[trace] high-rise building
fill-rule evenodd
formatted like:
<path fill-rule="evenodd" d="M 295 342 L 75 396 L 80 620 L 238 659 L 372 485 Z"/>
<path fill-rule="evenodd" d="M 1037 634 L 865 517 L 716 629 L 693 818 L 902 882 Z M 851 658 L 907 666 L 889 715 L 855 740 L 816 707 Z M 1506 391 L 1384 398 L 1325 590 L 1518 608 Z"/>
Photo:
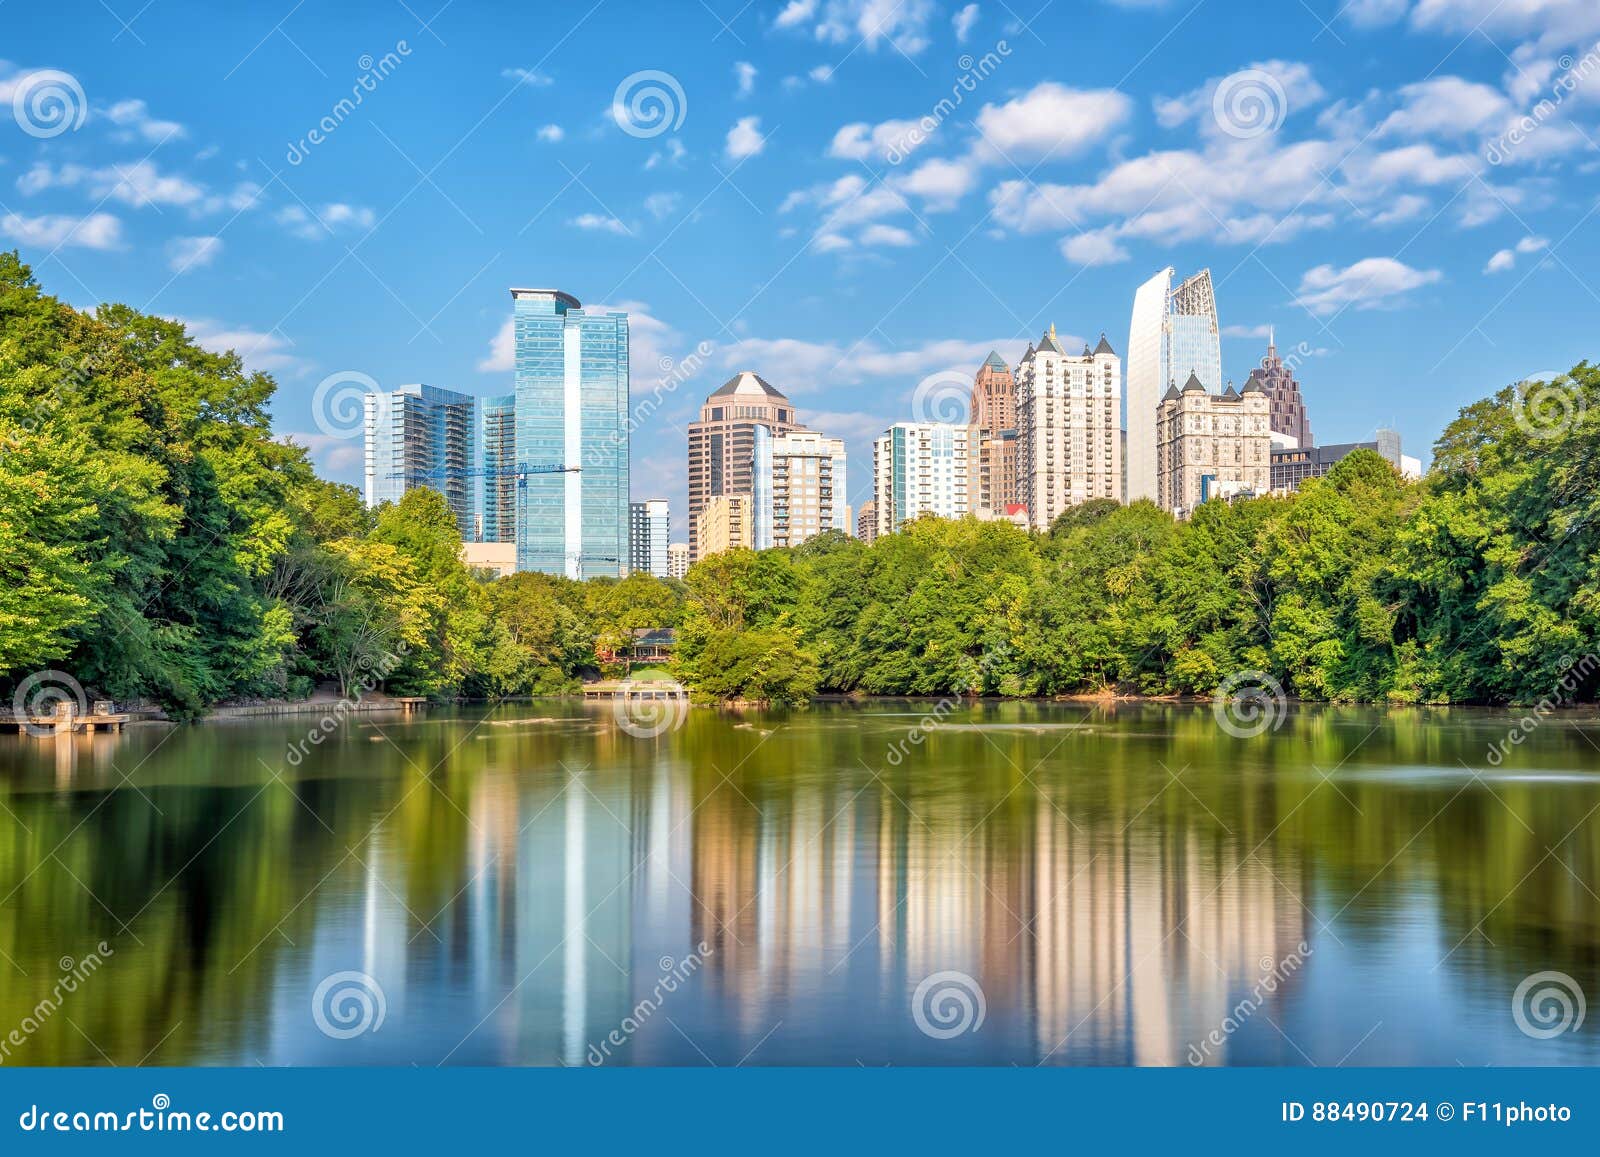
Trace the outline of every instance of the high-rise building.
<path fill-rule="evenodd" d="M 756 428 L 753 457 L 751 518 L 754 549 L 795 546 L 810 538 L 835 529 L 850 533 L 847 497 L 846 454 L 844 442 L 807 429 L 774 436 L 764 427 Z"/>
<path fill-rule="evenodd" d="M 862 503 L 856 516 L 856 536 L 866 543 L 871 544 L 875 539 L 877 534 L 876 509 L 876 502 L 870 499 Z"/>
<path fill-rule="evenodd" d="M 1216 304 L 1209 269 L 1204 269 L 1173 288 L 1174 268 L 1167 267 L 1137 289 L 1134 301 L 1128 348 L 1127 385 L 1127 500 L 1157 497 L 1156 423 L 1158 407 L 1167 388 L 1181 388 L 1191 375 L 1197 378 L 1206 392 L 1216 394 L 1222 391 L 1220 333 Z"/>
<path fill-rule="evenodd" d="M 668 550 L 668 565 L 669 577 L 680 580 L 686 577 L 690 564 L 690 557 L 689 544 L 682 542 L 669 543 Z"/>
<path fill-rule="evenodd" d="M 896 532 L 906 522 L 928 513 L 953 520 L 969 513 L 969 426 L 946 423 L 896 423 L 874 442 L 874 483 L 875 537 Z"/>
<path fill-rule="evenodd" d="M 471 487 L 473 528 L 468 540 L 495 543 L 515 543 L 515 506 L 517 494 L 515 424 L 515 394 L 475 398 L 473 483 Z"/>
<path fill-rule="evenodd" d="M 973 511 L 980 513 L 1000 511 L 1016 500 L 1016 386 L 1013 374 L 997 351 L 992 351 L 975 376 L 971 397 L 970 418 L 971 423 L 969 500 Z"/>
<path fill-rule="evenodd" d="M 698 421 L 691 423 L 688 431 L 689 539 L 692 560 L 700 557 L 699 521 L 707 502 L 718 495 L 749 495 L 752 491 L 752 466 L 757 428 L 778 436 L 801 427 L 790 401 L 777 389 L 751 371 L 741 371 L 713 392 L 703 403 Z"/>
<path fill-rule="evenodd" d="M 406 492 L 421 485 L 441 492 L 452 510 L 464 539 L 475 539 L 473 470 L 475 443 L 476 399 L 469 395 L 424 384 L 409 384 L 390 391 L 367 393 L 365 400 L 365 503 L 370 507 L 399 500 Z"/>
<path fill-rule="evenodd" d="M 559 290 L 514 288 L 515 408 L 515 445 L 521 466 L 567 471 L 524 474 L 517 478 L 516 529 L 517 568 L 577 578 L 620 575 L 629 558 L 629 327 L 626 313 L 588 314 L 576 298 Z"/>
<path fill-rule="evenodd" d="M 1052 326 L 1036 346 L 1030 344 L 1017 371 L 1018 439 L 1017 464 L 1017 500 L 1028 508 L 1030 526 L 1045 530 L 1068 507 L 1096 498 L 1122 499 L 1121 361 L 1103 334 L 1093 351 L 1086 346 L 1080 356 L 1067 355 Z"/>
<path fill-rule="evenodd" d="M 668 502 L 664 499 L 653 499 L 630 503 L 630 570 L 664 578 L 670 575 L 668 553 L 670 534 L 670 515 Z"/>
<path fill-rule="evenodd" d="M 691 563 L 734 548 L 751 548 L 753 544 L 751 511 L 752 497 L 748 494 L 724 494 L 713 496 L 704 507 L 696 530 L 697 542 L 691 549 Z"/>
<path fill-rule="evenodd" d="M 1313 435 L 1300 387 L 1291 370 L 1277 355 L 1274 332 L 1269 328 L 1269 343 L 1267 353 L 1260 365 L 1251 371 L 1249 380 L 1259 382 L 1269 398 L 1271 430 L 1293 440 L 1296 446 L 1303 448 L 1313 446 Z"/>
<path fill-rule="evenodd" d="M 1201 502 L 1243 494 L 1264 495 L 1270 490 L 1272 461 L 1269 401 L 1263 387 L 1252 378 L 1240 392 L 1230 384 L 1222 394 L 1208 393 L 1196 374 L 1190 374 L 1182 389 L 1169 387 L 1158 406 L 1158 504 L 1179 517 L 1187 517 Z"/>

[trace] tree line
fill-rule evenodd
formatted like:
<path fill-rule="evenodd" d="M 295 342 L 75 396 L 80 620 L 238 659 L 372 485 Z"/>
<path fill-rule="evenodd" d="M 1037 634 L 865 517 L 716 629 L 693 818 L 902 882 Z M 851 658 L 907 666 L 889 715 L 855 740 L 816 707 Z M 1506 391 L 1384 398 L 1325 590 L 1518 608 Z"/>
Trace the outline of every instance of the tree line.
<path fill-rule="evenodd" d="M 85 314 L 44 293 L 16 253 L 0 254 L 0 671 L 5 691 L 32 672 L 54 666 L 116 700 L 154 700 L 182 717 L 227 700 L 303 697 L 324 681 L 346 693 L 378 683 L 393 694 L 482 697 L 561 692 L 598 673 L 635 628 L 677 626 L 676 674 L 702 699 L 799 701 L 819 692 L 913 695 L 1203 694 L 1246 671 L 1280 683 L 1287 694 L 1328 701 L 1413 703 L 1538 702 L 1553 693 L 1592 701 L 1595 688 L 1565 674 L 1600 647 L 1596 474 L 1600 466 L 1600 371 L 1583 363 L 1553 384 L 1509 387 L 1463 410 L 1439 439 L 1428 478 L 1409 483 L 1378 455 L 1360 451 L 1293 495 L 1207 503 L 1181 523 L 1149 503 L 1086 502 L 1038 534 L 998 521 L 920 519 L 870 545 L 835 532 L 788 550 L 732 551 L 699 561 L 683 583 L 644 576 L 582 582 L 527 572 L 495 580 L 464 565 L 456 522 L 442 497 L 424 488 L 371 512 L 354 488 L 317 478 L 303 448 L 273 439 L 268 412 L 273 379 L 199 346 L 181 324 L 113 304 Z"/>

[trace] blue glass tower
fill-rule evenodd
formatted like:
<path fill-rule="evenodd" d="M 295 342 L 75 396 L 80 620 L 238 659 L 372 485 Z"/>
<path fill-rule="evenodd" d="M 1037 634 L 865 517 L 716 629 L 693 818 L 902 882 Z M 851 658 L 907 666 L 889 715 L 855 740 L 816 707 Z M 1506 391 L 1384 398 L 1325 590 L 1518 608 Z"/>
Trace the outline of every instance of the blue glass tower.
<path fill-rule="evenodd" d="M 621 575 L 629 562 L 629 402 L 628 321 L 626 313 L 587 314 L 576 298 L 559 290 L 514 288 L 515 407 L 515 449 L 521 467 L 565 469 L 569 472 L 524 473 L 516 479 L 516 569 L 534 570 L 578 579 Z"/>
<path fill-rule="evenodd" d="M 484 542 L 514 542 L 516 486 L 515 394 L 476 398 L 474 433 L 474 462 L 476 471 L 472 485 L 474 540 Z"/>
<path fill-rule="evenodd" d="M 398 500 L 412 487 L 427 486 L 441 492 L 448 502 L 464 538 L 473 537 L 474 478 L 472 474 L 475 438 L 476 400 L 469 395 L 424 384 L 410 384 L 391 391 L 367 393 L 365 408 L 365 501 L 369 507 Z"/>

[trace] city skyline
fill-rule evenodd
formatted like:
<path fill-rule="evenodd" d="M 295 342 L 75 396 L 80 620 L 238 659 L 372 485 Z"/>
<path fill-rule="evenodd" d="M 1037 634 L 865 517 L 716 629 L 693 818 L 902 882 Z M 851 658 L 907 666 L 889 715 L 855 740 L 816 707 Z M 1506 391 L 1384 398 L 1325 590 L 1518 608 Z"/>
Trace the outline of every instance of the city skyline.
<path fill-rule="evenodd" d="M 310 446 L 327 476 L 360 482 L 361 443 L 317 424 L 314 396 L 328 375 L 359 371 L 385 390 L 420 380 L 478 396 L 507 392 L 511 351 L 500 286 L 557 283 L 634 318 L 634 394 L 695 361 L 641 433 L 632 498 L 664 496 L 686 511 L 677 438 L 710 384 L 754 366 L 861 461 L 885 421 L 909 419 L 914 388 L 928 374 L 975 367 L 992 348 L 1011 366 L 1052 317 L 1075 342 L 1105 328 L 1118 348 L 1122 305 L 1154 269 L 1211 267 L 1222 309 L 1224 371 L 1239 385 L 1273 325 L 1317 409 L 1317 437 L 1329 443 L 1369 439 L 1384 424 L 1424 449 L 1458 407 L 1504 384 L 1583 358 L 1581 319 L 1598 245 L 1583 168 L 1591 159 L 1595 102 L 1562 98 L 1562 55 L 1577 69 L 1600 26 L 1600 15 L 1568 3 L 1559 22 L 1515 5 L 1477 13 L 1466 0 L 1350 6 L 1336 11 L 1267 10 L 1240 24 L 1188 19 L 1172 6 L 1088 5 L 1082 28 L 1051 11 L 1026 26 L 999 6 L 908 4 L 883 28 L 864 20 L 865 4 L 781 5 L 681 15 L 607 5 L 546 20 L 514 11 L 493 19 L 451 7 L 430 25 L 399 6 L 355 24 L 201 8 L 179 0 L 144 11 L 126 34 L 103 9 L 24 31 L 7 50 L 0 83 L 13 98 L 40 69 L 68 74 L 83 92 L 81 123 L 49 136 L 8 129 L 4 147 L 5 237 L 77 306 L 120 300 L 188 321 L 203 340 L 279 377 L 276 426 Z M 672 111 L 660 132 L 613 116 L 619 86 L 654 69 Z M 193 71 L 173 64 L 205 58 L 217 100 L 195 100 Z M 1266 99 L 1261 123 L 1235 116 L 1240 87 Z M 1065 36 L 1090 36 L 1097 50 L 1063 69 Z M 1508 130 L 1553 96 L 1529 134 Z"/>

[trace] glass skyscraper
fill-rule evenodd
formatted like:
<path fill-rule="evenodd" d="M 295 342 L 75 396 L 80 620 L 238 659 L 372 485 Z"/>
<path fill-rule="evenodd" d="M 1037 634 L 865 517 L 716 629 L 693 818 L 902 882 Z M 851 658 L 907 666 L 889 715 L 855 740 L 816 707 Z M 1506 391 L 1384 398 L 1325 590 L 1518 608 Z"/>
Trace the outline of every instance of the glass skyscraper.
<path fill-rule="evenodd" d="M 646 501 L 630 503 L 630 569 L 635 572 L 641 572 L 664 578 L 669 577 L 670 510 L 666 499 L 651 499 Z"/>
<path fill-rule="evenodd" d="M 409 489 L 425 485 L 440 492 L 449 504 L 464 538 L 474 538 L 474 481 L 471 472 L 474 458 L 477 400 L 469 395 L 424 384 L 409 384 L 390 391 L 367 393 L 365 401 L 365 499 L 368 507 L 399 500 Z"/>
<path fill-rule="evenodd" d="M 1156 427 L 1159 402 L 1168 387 L 1181 387 L 1192 373 L 1208 393 L 1219 394 L 1223 390 L 1218 316 L 1209 269 L 1204 269 L 1173 288 L 1174 268 L 1167 267 L 1137 289 L 1133 307 L 1125 378 L 1127 403 L 1126 426 L 1127 500 L 1157 499 Z"/>
<path fill-rule="evenodd" d="M 509 543 L 515 541 L 515 504 L 517 481 L 515 470 L 518 461 L 515 437 L 515 394 L 476 398 L 474 430 L 474 461 L 477 472 L 472 489 L 474 532 L 471 537 L 476 541 Z"/>
<path fill-rule="evenodd" d="M 576 298 L 559 290 L 514 288 L 515 406 L 515 448 L 523 473 L 516 481 L 516 569 L 566 575 L 575 579 L 620 575 L 629 563 L 629 401 L 628 320 L 626 313 L 587 314 Z M 568 472 L 527 473 L 540 467 L 565 468 Z"/>

